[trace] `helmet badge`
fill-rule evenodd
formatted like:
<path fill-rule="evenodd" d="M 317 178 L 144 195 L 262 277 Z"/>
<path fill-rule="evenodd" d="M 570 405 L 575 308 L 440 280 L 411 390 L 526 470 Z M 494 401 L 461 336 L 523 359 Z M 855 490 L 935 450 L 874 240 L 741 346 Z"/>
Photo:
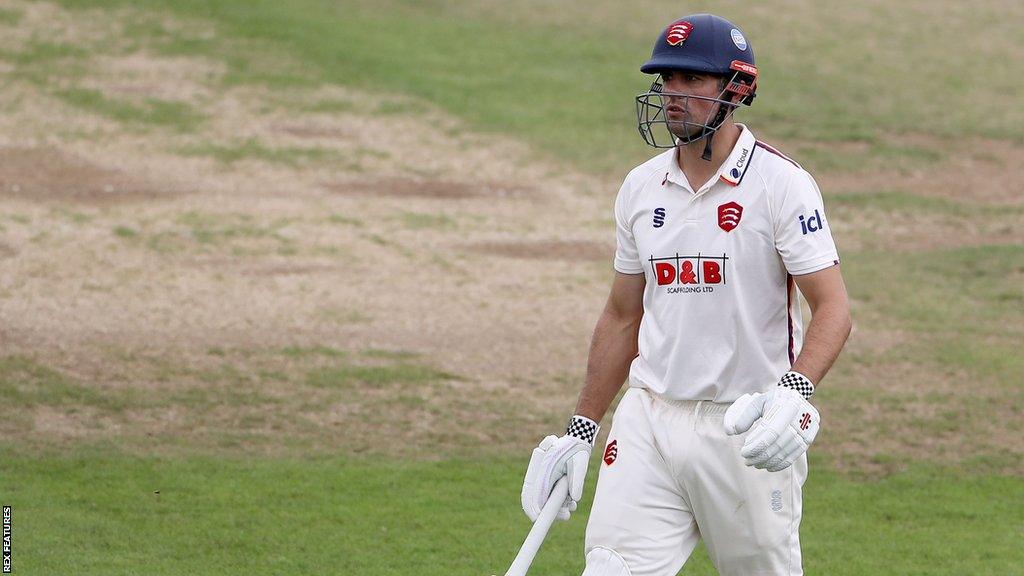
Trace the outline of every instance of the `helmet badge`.
<path fill-rule="evenodd" d="M 741 32 L 737 29 L 733 28 L 730 33 L 732 40 L 734 44 L 739 50 L 744 51 L 747 49 L 747 43 L 745 38 Z"/>
<path fill-rule="evenodd" d="M 693 29 L 693 25 L 685 20 L 681 20 L 672 24 L 667 31 L 666 40 L 669 45 L 676 46 L 681 45 L 688 37 Z"/>

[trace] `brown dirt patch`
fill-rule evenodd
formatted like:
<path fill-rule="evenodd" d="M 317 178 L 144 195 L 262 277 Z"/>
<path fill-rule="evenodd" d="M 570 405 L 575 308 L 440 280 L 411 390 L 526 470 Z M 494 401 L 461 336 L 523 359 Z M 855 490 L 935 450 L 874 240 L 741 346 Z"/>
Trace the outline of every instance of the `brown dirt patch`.
<path fill-rule="evenodd" d="M 83 79 L 81 87 L 100 90 L 110 96 L 132 99 L 158 98 L 173 101 L 199 102 L 215 97 L 214 90 L 206 84 L 223 76 L 227 66 L 198 58 L 158 56 L 141 52 L 115 56 L 109 55 L 96 58 L 93 75 Z"/>
<path fill-rule="evenodd" d="M 896 459 L 884 468 L 898 467 L 914 460 L 956 462 L 964 457 L 964 445 L 971 446 L 970 455 L 996 455 L 1007 457 L 1024 454 L 1024 442 L 1019 434 L 1008 433 L 1005 423 L 1019 420 L 1020 403 L 1008 402 L 1005 393 L 997 389 L 972 389 L 969 395 L 964 392 L 963 383 L 971 379 L 968 374 L 923 371 L 919 364 L 909 361 L 886 361 L 854 366 L 853 377 L 832 380 L 829 385 L 844 386 L 838 397 L 833 398 L 831 391 L 822 390 L 819 406 L 828 425 L 823 428 L 816 445 L 845 468 L 853 470 L 873 469 L 873 461 Z M 1011 466 L 1013 473 L 1021 473 L 1020 468 Z"/>
<path fill-rule="evenodd" d="M 554 260 L 577 261 L 581 260 L 592 261 L 611 261 L 614 248 L 607 244 L 598 242 L 575 240 L 537 240 L 533 241 L 496 241 L 476 243 L 468 246 L 471 251 L 487 255 L 521 259 Z"/>
<path fill-rule="evenodd" d="M 56 202 L 74 202 L 103 205 L 129 201 L 154 200 L 176 196 L 175 192 L 159 190 L 135 176 L 117 169 L 104 167 L 56 148 L 0 148 L 0 197 Z"/>
<path fill-rule="evenodd" d="M 354 139 L 353 131 L 344 127 L 327 127 L 316 125 L 311 125 L 303 124 L 301 125 L 280 125 L 272 127 L 274 131 L 280 133 L 305 139 L 347 140 Z"/>
<path fill-rule="evenodd" d="M 893 250 L 911 252 L 985 245 L 1008 245 L 1024 243 L 1024 228 L 1021 224 L 1021 217 L 1017 212 L 997 213 L 986 216 L 966 217 L 962 215 L 944 213 L 934 214 L 905 212 L 898 220 L 891 213 L 877 209 L 857 209 L 844 208 L 830 212 L 830 221 L 840 252 L 863 250 Z"/>
<path fill-rule="evenodd" d="M 3 242 L 0 242 L 0 258 L 9 258 L 17 255 L 17 250 Z"/>
<path fill-rule="evenodd" d="M 927 135 L 912 135 L 891 135 L 892 144 L 911 146 L 932 152 L 943 159 L 932 163 L 926 163 L 914 168 L 898 170 L 873 170 L 816 174 L 822 189 L 827 192 L 870 192 L 896 190 L 961 202 L 996 205 L 1024 206 L 1024 181 L 1021 177 L 1024 160 L 1024 146 L 1007 141 L 977 138 L 950 141 Z M 854 151 L 866 145 L 858 143 L 829 143 L 828 147 L 841 153 L 845 148 Z"/>
<path fill-rule="evenodd" d="M 342 183 L 330 183 L 325 188 L 335 193 L 404 198 L 411 197 L 443 199 L 492 198 L 521 198 L 533 196 L 536 190 L 534 187 L 517 184 L 509 184 L 497 182 L 469 182 L 453 180 L 442 180 L 414 178 L 392 178 L 387 177 Z"/>
<path fill-rule="evenodd" d="M 228 272 L 245 276 L 265 277 L 295 275 L 310 275 L 337 272 L 344 269 L 337 264 L 331 263 L 299 262 L 284 260 L 272 260 L 257 262 L 248 262 L 237 258 L 212 257 L 208 258 L 197 258 L 193 260 L 194 265 L 203 270 Z"/>

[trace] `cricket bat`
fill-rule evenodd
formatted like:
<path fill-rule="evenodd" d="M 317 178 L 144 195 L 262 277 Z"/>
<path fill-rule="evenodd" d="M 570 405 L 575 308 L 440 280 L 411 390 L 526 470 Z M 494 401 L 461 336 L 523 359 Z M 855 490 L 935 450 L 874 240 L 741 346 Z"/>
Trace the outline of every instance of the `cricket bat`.
<path fill-rule="evenodd" d="M 511 566 L 504 576 L 526 576 L 527 573 L 560 509 L 568 496 L 568 478 L 564 476 L 556 482 L 551 494 L 533 525 Z"/>

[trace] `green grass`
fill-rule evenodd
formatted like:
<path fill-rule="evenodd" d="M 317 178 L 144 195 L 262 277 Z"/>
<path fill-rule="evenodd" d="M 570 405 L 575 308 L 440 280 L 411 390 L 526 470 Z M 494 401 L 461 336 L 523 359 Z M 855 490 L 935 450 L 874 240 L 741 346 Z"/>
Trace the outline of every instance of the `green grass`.
<path fill-rule="evenodd" d="M 0 502 L 15 505 L 15 573 L 148 574 L 212 573 L 486 574 L 503 572 L 528 526 L 516 504 L 528 447 L 511 449 L 502 435 L 539 420 L 515 390 L 466 394 L 474 386 L 407 351 L 307 346 L 277 348 L 264 355 L 218 347 L 201 367 L 172 356 L 140 369 L 128 359 L 111 367 L 119 384 L 142 381 L 153 389 L 107 390 L 23 356 L 0 357 L 0 424 L 19 434 L 0 439 Z M 929 169 L 941 164 L 945 140 L 972 135 L 1023 141 L 1019 77 L 1005 72 L 1006 49 L 1016 37 L 1021 6 L 951 3 L 922 6 L 862 1 L 841 7 L 808 2 L 652 4 L 642 11 L 627 3 L 566 1 L 555 12 L 536 3 L 368 2 L 236 0 L 62 0 L 69 7 L 132 6 L 124 36 L 139 50 L 224 61 L 228 70 L 222 86 L 264 85 L 276 93 L 334 83 L 381 97 L 367 114 L 415 114 L 423 102 L 463 119 L 469 129 L 520 138 L 537 152 L 605 176 L 652 154 L 635 135 L 631 97 L 647 85 L 637 70 L 659 28 L 684 11 L 717 10 L 739 22 L 756 48 L 763 76 L 757 103 L 740 116 L 760 134 L 795 139 L 797 159 L 824 171 L 868 170 L 892 159 L 895 168 Z M 912 365 L 922 373 L 963 383 L 959 389 L 894 389 L 869 398 L 856 386 L 823 389 L 821 401 L 868 421 L 878 435 L 914 430 L 906 444 L 925 452 L 930 435 L 957 439 L 956 448 L 976 454 L 953 471 L 886 453 L 866 457 L 875 468 L 909 470 L 882 479 L 837 472 L 822 459 L 808 480 L 802 542 L 809 574 L 1020 574 L 1024 488 L 1014 454 L 995 453 L 978 423 L 997 414 L 999 434 L 1020 436 L 1021 397 L 1024 251 L 1017 245 L 908 253 L 893 250 L 844 253 L 844 273 L 865 321 L 910 334 L 887 352 L 841 359 L 835 375 L 848 377 L 854 367 Z M 130 125 L 197 130 L 205 118 L 187 105 L 154 99 L 129 102 L 75 86 L 95 48 L 38 40 L 18 51 L 0 50 L 0 58 L 74 107 Z M 166 253 L 219 250 L 241 255 L 293 252 L 284 219 L 263 222 L 241 215 L 197 211 L 112 229 L 115 236 Z M 1014 217 L 1020 209 L 977 206 L 896 190 L 830 196 L 830 206 L 903 219 L 918 213 L 948 217 Z M 74 414 L 83 409 L 124 427 L 124 433 L 91 448 L 87 441 L 62 445 L 36 426 L 38 409 Z M 249 158 L 295 166 L 334 156 L 315 148 L 271 148 L 256 139 L 223 144 L 197 144 L 182 151 L 229 164 Z M 536 566 L 537 574 L 579 574 L 585 512 L 556 527 Z M 169 408 L 184 414 L 177 428 L 145 439 L 123 414 L 145 418 Z M 457 221 L 444 215 L 399 212 L 394 220 L 408 228 L 451 229 Z M 291 95 L 298 112 L 358 113 L 358 104 L 341 98 L 308 102 Z M 254 445 L 294 447 L 292 460 L 241 456 Z M 371 322 L 361 310 L 325 310 L 338 324 Z M 199 26 L 167 26 L 165 13 L 155 8 L 216 28 L 212 37 Z M 699 552 L 684 574 L 712 574 L 706 555 Z M 316 441 L 330 444 L 330 458 L 301 457 Z M 334 224 L 359 227 L 361 221 L 338 214 L 319 216 Z M 926 146 L 889 138 L 903 132 L 925 136 Z M 370 460 L 353 454 L 391 450 L 400 456 Z M 366 239 L 414 255 L 378 233 Z M 492 454 L 479 462 L 450 458 L 484 451 Z M 0 12 L 0 23 L 17 24 L 21 14 Z M 272 394 L 277 384 L 292 385 L 290 395 Z M 381 437 L 414 447 L 401 452 Z M 341 421 L 316 420 L 333 409 Z M 157 456 L 166 445 L 176 447 L 175 456 Z M 37 438 L 29 449 L 11 438 Z M 882 405 L 885 418 L 869 419 Z"/>
<path fill-rule="evenodd" d="M 116 236 L 123 238 L 133 238 L 138 235 L 138 231 L 130 227 L 126 226 L 116 226 L 113 231 Z"/>
<path fill-rule="evenodd" d="M 826 202 L 830 208 L 848 209 L 855 210 L 872 209 L 883 213 L 885 217 L 914 215 L 919 214 L 934 214 L 955 215 L 968 217 L 1018 216 L 1024 213 L 1024 207 L 991 205 L 958 201 L 939 197 L 927 196 L 899 190 L 884 190 L 865 192 L 850 192 L 831 194 L 826 197 Z"/>
<path fill-rule="evenodd" d="M 18 410 L 50 408 L 67 413 L 74 413 L 83 408 L 93 409 L 97 415 L 116 416 L 130 410 L 146 410 L 159 408 L 178 407 L 194 415 L 219 407 L 230 406 L 260 406 L 276 401 L 259 391 L 260 378 L 250 374 L 235 364 L 224 362 L 217 365 L 197 367 L 164 359 L 150 360 L 146 370 L 137 371 L 128 380 L 177 384 L 169 388 L 157 388 L 150 390 L 130 386 L 103 389 L 90 382 L 79 380 L 63 371 L 50 368 L 31 358 L 20 356 L 0 357 L 0 396 L 5 400 L 0 407 L 0 414 L 15 416 Z M 193 382 L 193 386 L 181 386 L 181 382 Z"/>
<path fill-rule="evenodd" d="M 903 253 L 892 251 L 856 252 L 844 255 L 844 273 L 851 298 L 856 302 L 855 321 L 868 331 L 853 336 L 860 344 L 849 346 L 828 376 L 833 384 L 822 391 L 820 403 L 845 415 L 840 425 L 850 430 L 835 442 L 860 443 L 863 450 L 871 451 L 870 439 L 876 435 L 895 440 L 900 452 L 939 460 L 946 458 L 964 459 L 965 452 L 986 458 L 998 470 L 1020 472 L 1019 448 L 1009 450 L 1008 438 L 1019 437 L 1022 428 L 1018 415 L 1024 411 L 1024 388 L 1020 387 L 1024 364 L 1019 351 L 1024 332 L 1024 292 L 1019 279 L 1024 276 L 1024 246 L 1003 245 Z M 878 349 L 870 334 L 895 330 L 902 335 Z M 898 459 L 880 465 L 884 468 L 900 465 Z"/>
<path fill-rule="evenodd" d="M 71 88 L 55 91 L 55 95 L 69 104 L 87 112 L 94 113 L 121 122 L 137 125 L 150 125 L 170 128 L 182 131 L 190 131 L 195 129 L 203 122 L 203 116 L 186 103 L 162 100 L 150 97 L 139 103 L 134 103 L 109 97 L 102 92 L 94 89 Z"/>
<path fill-rule="evenodd" d="M 307 147 L 267 147 L 253 137 L 242 142 L 230 145 L 202 144 L 191 145 L 181 148 L 180 153 L 186 156 L 196 156 L 211 157 L 225 164 L 231 164 L 241 160 L 254 159 L 296 167 L 303 161 L 313 161 L 333 158 L 339 156 L 335 151 L 323 148 Z"/>
<path fill-rule="evenodd" d="M 457 226 L 456 221 L 451 217 L 445 214 L 434 214 L 410 212 L 402 212 L 400 215 L 400 221 L 403 227 L 413 230 L 429 229 L 440 230 L 454 230 Z"/>
<path fill-rule="evenodd" d="M 519 492 L 525 461 L 522 457 L 473 461 L 402 462 L 340 456 L 321 459 L 166 458 L 125 456 L 107 449 L 85 450 L 80 455 L 39 457 L 4 450 L 0 481 L 3 504 L 13 506 L 14 568 L 20 574 L 213 574 L 236 573 L 285 574 L 435 575 L 503 573 L 530 526 L 519 508 Z M 813 467 L 805 489 L 805 512 L 802 534 L 806 571 L 812 574 L 851 575 L 902 574 L 983 576 L 1017 574 L 1024 557 L 1019 545 L 1024 509 L 1024 483 L 1017 478 L 956 475 L 923 466 L 879 481 L 856 482 Z M 592 472 L 581 509 L 570 522 L 555 524 L 532 570 L 537 574 L 579 574 L 582 570 L 582 539 L 596 474 Z M 682 574 L 713 574 L 705 554 L 698 552 Z"/>
<path fill-rule="evenodd" d="M 72 381 L 58 371 L 50 368 L 29 357 L 21 356 L 0 356 L 0 396 L 3 400 L 0 409 L 4 411 L 36 407 L 40 406 L 55 407 L 86 406 L 114 410 L 121 410 L 125 404 L 121 398 Z"/>
<path fill-rule="evenodd" d="M 154 11 L 145 10 L 126 13 L 123 18 L 123 38 L 131 41 L 128 51 L 145 48 L 164 56 L 204 56 L 216 53 L 224 45 L 219 39 L 206 33 L 209 27 L 200 21 L 184 21 L 170 22 L 164 15 Z"/>
<path fill-rule="evenodd" d="M 234 256 L 295 255 L 300 247 L 285 234 L 285 230 L 294 220 L 287 218 L 275 218 L 268 221 L 261 221 L 248 214 L 233 212 L 218 213 L 198 210 L 183 212 L 141 222 L 135 236 L 119 234 L 127 240 L 138 240 L 152 251 L 165 254 L 175 252 L 192 251 L 202 253 L 223 252 Z"/>
<path fill-rule="evenodd" d="M 870 314 L 865 320 L 871 322 L 882 321 L 885 327 L 902 329 L 915 336 L 910 341 L 890 351 L 887 356 L 874 356 L 874 362 L 917 362 L 940 373 L 962 373 L 977 381 L 1009 391 L 1020 387 L 1020 374 L 1024 372 L 1024 361 L 1019 353 L 1020 340 L 1024 335 L 1024 292 L 1020 282 L 1024 269 L 1024 247 L 1012 245 L 983 246 L 905 254 L 878 252 L 854 253 L 844 259 L 844 271 L 851 296 L 870 305 Z"/>
<path fill-rule="evenodd" d="M 323 357 L 345 359 L 350 355 L 347 351 L 337 349 L 332 347 L 319 345 L 315 346 L 290 346 L 283 348 L 280 352 L 287 357 L 296 358 Z"/>
<path fill-rule="evenodd" d="M 10 8 L 0 8 L 0 25 L 14 26 L 21 22 L 24 15 L 22 11 Z"/>
<path fill-rule="evenodd" d="M 180 16 L 214 22 L 226 45 L 239 41 L 246 51 L 210 45 L 205 53 L 227 59 L 229 83 L 261 83 L 276 87 L 337 83 L 370 92 L 394 92 L 424 100 L 464 119 L 477 130 L 521 137 L 539 150 L 593 169 L 615 173 L 650 154 L 635 135 L 632 98 L 648 84 L 638 70 L 662 26 L 682 14 L 678 4 L 657 2 L 639 13 L 610 2 L 566 2 L 555 18 L 529 3 L 509 4 L 500 11 L 443 1 L 419 3 L 353 1 L 341 5 L 323 0 L 228 0 L 212 3 L 195 0 L 151 0 L 131 4 L 169 9 Z M 795 7 L 776 1 L 750 11 L 746 5 L 698 2 L 685 8 L 694 11 L 712 9 L 740 23 L 757 52 L 762 73 L 761 92 L 754 107 L 740 115 L 763 133 L 801 140 L 867 142 L 869 154 L 880 159 L 895 153 L 923 156 L 922 161 L 934 162 L 939 152 L 913 147 L 888 146 L 888 133 L 923 133 L 945 138 L 975 135 L 1023 141 L 1019 77 L 1004 73 L 1005 54 L 991 38 L 1016 38 L 1019 6 L 971 5 L 946 1 L 940 9 L 867 2 L 836 8 L 812 3 Z M 121 6 L 124 0 L 64 0 L 67 6 Z M 824 165 L 845 165 L 844 152 L 825 152 Z M 955 20 L 957 42 L 933 31 Z M 301 67 L 281 65 L 272 54 L 303 63 Z M 776 16 L 781 10 L 789 14 L 784 24 Z M 974 113 L 984 101 L 985 115 Z"/>
<path fill-rule="evenodd" d="M 72 44 L 34 40 L 25 44 L 21 50 L 0 49 L 0 59 L 17 66 L 42 66 L 51 65 L 57 62 L 68 60 L 74 61 L 84 59 L 89 53 L 87 49 Z"/>
<path fill-rule="evenodd" d="M 945 156 L 942 151 L 942 141 L 936 140 L 934 147 L 894 144 L 885 137 L 869 135 L 854 139 L 863 145 L 857 150 L 837 149 L 832 145 L 820 143 L 825 138 L 818 138 L 815 143 L 800 146 L 796 149 L 789 152 L 793 157 L 798 158 L 802 166 L 813 173 L 826 172 L 849 172 L 883 168 L 889 170 L 906 171 L 916 169 L 925 169 L 936 166 Z"/>
<path fill-rule="evenodd" d="M 356 110 L 356 104 L 349 100 L 332 99 L 334 100 L 321 100 L 304 107 L 305 110 L 310 112 L 327 113 L 351 112 Z"/>
<path fill-rule="evenodd" d="M 89 223 L 94 219 L 94 215 L 80 212 L 64 207 L 59 207 L 51 210 L 51 215 L 58 216 L 78 225 Z"/>
<path fill-rule="evenodd" d="M 988 245 L 905 254 L 886 252 L 859 252 L 844 260 L 852 295 L 870 302 L 877 313 L 895 320 L 904 327 L 920 333 L 978 339 L 987 336 L 1012 335 L 1019 332 L 1024 324 L 1024 309 L 1019 305 L 1024 295 L 1019 279 L 1024 270 L 1024 245 Z"/>
<path fill-rule="evenodd" d="M 409 351 L 373 349 L 354 352 L 316 345 L 257 350 L 211 349 L 205 357 L 190 358 L 169 352 L 140 354 L 110 351 L 108 367 L 101 379 L 81 376 L 66 368 L 53 368 L 26 356 L 0 356 L 0 448 L 9 440 L 35 449 L 52 446 L 66 431 L 87 430 L 91 437 L 76 440 L 88 443 L 98 438 L 116 440 L 118 447 L 190 454 L 221 450 L 241 441 L 250 449 L 273 451 L 296 445 L 322 452 L 327 442 L 342 441 L 364 452 L 380 453 L 389 451 L 379 434 L 405 443 L 404 454 L 442 438 L 445 446 L 481 447 L 457 431 L 473 422 L 491 422 L 499 417 L 491 404 L 503 404 L 505 416 L 516 419 L 525 406 L 509 404 L 510 394 L 497 391 L 472 401 L 451 383 L 466 382 L 466 378 L 437 368 Z M 41 421 L 49 422 L 37 432 L 33 429 Z M 430 422 L 445 422 L 435 430 Z M 345 417 L 334 418 L 340 409 Z M 498 432 L 484 430 L 488 437 Z"/>
<path fill-rule="evenodd" d="M 33 39 L 22 46 L 19 51 L 0 47 L 0 60 L 12 65 L 10 76 L 14 79 L 25 80 L 38 86 L 51 87 L 56 84 L 65 85 L 68 81 L 80 78 L 87 72 L 86 61 L 90 51 L 86 47 L 66 43 L 43 41 Z"/>
<path fill-rule="evenodd" d="M 441 381 L 458 379 L 457 376 L 423 365 L 401 362 L 396 364 L 381 366 L 344 365 L 316 369 L 309 372 L 306 378 L 306 385 L 321 388 L 344 389 L 359 385 L 376 388 L 391 384 L 400 384 L 410 386 L 416 386 Z"/>
<path fill-rule="evenodd" d="M 201 244 L 218 244 L 236 239 L 273 239 L 286 244 L 288 239 L 280 235 L 280 230 L 289 223 L 285 220 L 280 220 L 268 224 L 256 223 L 251 215 L 243 214 L 214 214 L 197 211 L 190 211 L 178 217 L 177 222 L 189 228 L 190 236 L 197 242 Z"/>
<path fill-rule="evenodd" d="M 366 349 L 361 354 L 366 357 L 383 359 L 401 361 L 405 361 L 415 359 L 420 357 L 420 354 L 414 352 L 403 350 Z"/>
<path fill-rule="evenodd" d="M 364 226 L 364 224 L 361 220 L 340 214 L 331 214 L 328 218 L 328 222 L 335 224 L 341 224 L 349 226 L 360 227 Z"/>

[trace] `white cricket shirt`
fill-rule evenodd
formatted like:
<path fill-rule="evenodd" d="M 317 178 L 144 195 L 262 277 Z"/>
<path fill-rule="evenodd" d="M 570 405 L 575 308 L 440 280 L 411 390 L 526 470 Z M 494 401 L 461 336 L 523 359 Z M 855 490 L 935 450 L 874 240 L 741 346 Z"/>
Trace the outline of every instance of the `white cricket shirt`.
<path fill-rule="evenodd" d="M 673 148 L 634 168 L 626 178 L 615 201 L 617 240 L 614 269 L 625 274 L 645 274 L 644 313 L 638 336 L 638 355 L 630 365 L 629 384 L 672 399 L 732 402 L 744 393 L 764 391 L 789 369 L 802 346 L 802 325 L 799 293 L 791 276 L 811 273 L 838 264 L 839 258 L 826 218 L 820 191 L 811 176 L 796 163 L 757 139 L 741 124 L 741 134 L 731 154 L 708 182 L 693 192 L 675 159 Z"/>

